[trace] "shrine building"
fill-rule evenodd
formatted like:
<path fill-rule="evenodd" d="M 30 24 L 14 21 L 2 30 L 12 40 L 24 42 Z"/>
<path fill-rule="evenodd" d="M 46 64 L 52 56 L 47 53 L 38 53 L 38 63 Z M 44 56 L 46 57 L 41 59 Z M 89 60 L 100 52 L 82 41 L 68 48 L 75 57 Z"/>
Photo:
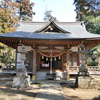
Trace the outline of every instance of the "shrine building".
<path fill-rule="evenodd" d="M 45 79 L 47 78 L 46 75 L 48 73 L 55 74 L 55 79 L 66 79 L 66 75 L 68 78 L 69 76 L 73 70 L 69 70 L 72 68 L 79 68 L 83 64 L 87 67 L 86 54 L 82 55 L 85 57 L 81 58 L 81 55 L 79 51 L 81 50 L 81 46 L 84 46 L 84 50 L 88 50 L 95 46 L 100 45 L 100 35 L 90 33 L 87 31 L 85 26 L 83 22 L 77 21 L 79 22 L 61 22 L 55 21 L 51 19 L 50 21 L 46 22 L 21 22 L 16 31 L 11 33 L 0 34 L 0 42 L 6 44 L 6 45 L 15 49 L 16 49 L 16 61 L 15 70 L 19 68 L 20 68 L 21 64 L 19 49 L 20 51 L 23 44 L 25 46 L 27 51 L 25 63 L 25 67 L 27 68 L 27 71 L 31 73 L 33 77 L 33 79 L 37 79 L 37 80 L 41 79 Z"/>

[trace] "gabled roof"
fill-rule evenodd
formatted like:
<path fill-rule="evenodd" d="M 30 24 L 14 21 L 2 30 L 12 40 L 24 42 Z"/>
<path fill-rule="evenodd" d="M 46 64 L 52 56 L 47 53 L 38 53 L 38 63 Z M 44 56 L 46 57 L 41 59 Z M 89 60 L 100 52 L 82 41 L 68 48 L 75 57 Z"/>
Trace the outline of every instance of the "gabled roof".
<path fill-rule="evenodd" d="M 69 39 L 67 40 L 72 39 L 82 39 L 86 38 L 84 39 L 91 38 L 100 38 L 100 35 L 94 34 L 87 32 L 85 27 L 83 23 L 81 22 L 59 22 L 53 21 L 50 21 L 46 22 L 21 22 L 20 25 L 15 32 L 11 33 L 1 34 L 0 36 L 1 38 L 5 37 L 10 38 L 16 38 L 14 37 L 18 38 L 31 39 Z M 47 32 L 50 30 L 48 30 L 50 27 L 53 28 L 54 31 Z"/>
<path fill-rule="evenodd" d="M 45 26 L 34 32 L 38 33 L 49 32 L 64 33 L 71 33 L 67 31 L 60 27 L 58 27 L 60 26 L 54 23 L 56 22 L 52 21 L 49 21 Z"/>

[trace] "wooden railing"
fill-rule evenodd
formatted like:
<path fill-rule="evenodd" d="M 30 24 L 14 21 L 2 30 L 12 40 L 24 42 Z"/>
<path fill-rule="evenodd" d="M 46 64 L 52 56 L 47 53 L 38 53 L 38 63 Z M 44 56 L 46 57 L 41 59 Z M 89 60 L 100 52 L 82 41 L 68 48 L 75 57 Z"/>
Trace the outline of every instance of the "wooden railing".
<path fill-rule="evenodd" d="M 77 72 L 79 71 L 79 66 L 70 66 L 69 69 L 72 73 L 74 71 Z"/>
<path fill-rule="evenodd" d="M 13 65 L 5 65 L 0 68 L 3 70 L 15 70 L 17 68 Z"/>
<path fill-rule="evenodd" d="M 96 66 L 87 66 L 88 72 L 91 73 L 91 72 L 94 73 L 96 72 L 97 74 L 97 72 L 100 73 L 100 67 Z M 69 68 L 69 72 L 72 74 L 77 74 L 79 71 L 79 66 L 70 66 Z M 4 66 L 3 65 L 2 70 L 8 70 L 8 71 L 12 70 L 16 70 L 16 66 Z M 30 72 L 31 70 L 32 72 L 32 66 L 25 67 L 28 69 L 26 70 Z"/>
<path fill-rule="evenodd" d="M 100 74 L 100 67 L 96 66 L 87 66 L 88 71 L 91 75 L 91 73 L 98 74 L 96 73 Z M 79 66 L 70 66 L 69 68 L 70 74 L 77 74 L 79 71 Z"/>
<path fill-rule="evenodd" d="M 88 71 L 100 71 L 100 67 L 96 66 L 87 66 Z M 79 66 L 70 66 L 69 69 L 71 71 L 79 71 Z"/>
<path fill-rule="evenodd" d="M 100 71 L 100 67 L 96 66 L 88 66 L 88 71 Z"/>
<path fill-rule="evenodd" d="M 16 70 L 17 69 L 16 66 L 12 65 L 5 65 L 0 68 L 4 71 L 7 70 L 5 71 L 10 70 L 8 71 L 12 70 Z M 26 71 L 32 71 L 32 66 L 31 66 L 24 67 L 28 70 Z M 17 67 L 20 68 L 20 66 Z"/>

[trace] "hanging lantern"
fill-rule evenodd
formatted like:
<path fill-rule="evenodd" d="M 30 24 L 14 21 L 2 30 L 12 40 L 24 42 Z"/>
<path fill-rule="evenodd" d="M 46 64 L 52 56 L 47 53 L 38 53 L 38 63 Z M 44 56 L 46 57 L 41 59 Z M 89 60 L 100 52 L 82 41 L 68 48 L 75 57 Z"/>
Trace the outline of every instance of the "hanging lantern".
<path fill-rule="evenodd" d="M 48 58 L 46 58 L 46 61 L 48 61 Z"/>
<path fill-rule="evenodd" d="M 44 59 L 44 56 L 42 56 L 42 59 Z"/>
<path fill-rule="evenodd" d="M 56 57 L 55 56 L 54 61 L 56 61 Z"/>
<path fill-rule="evenodd" d="M 60 55 L 59 58 L 60 59 L 61 59 Z"/>

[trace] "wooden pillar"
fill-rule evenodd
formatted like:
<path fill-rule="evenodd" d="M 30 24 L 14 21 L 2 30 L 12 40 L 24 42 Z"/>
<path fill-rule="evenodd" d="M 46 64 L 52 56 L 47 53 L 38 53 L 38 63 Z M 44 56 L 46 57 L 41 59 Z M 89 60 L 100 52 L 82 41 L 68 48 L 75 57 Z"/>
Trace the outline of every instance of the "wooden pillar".
<path fill-rule="evenodd" d="M 69 49 L 66 54 L 66 59 L 67 65 L 66 66 L 67 74 L 66 79 L 69 79 L 70 78 L 69 69 L 70 66 L 69 65 L 70 61 L 69 63 Z"/>
<path fill-rule="evenodd" d="M 51 49 L 50 58 L 50 74 L 52 74 L 52 51 Z"/>
<path fill-rule="evenodd" d="M 33 72 L 32 79 L 34 79 L 35 81 L 36 77 L 36 52 L 37 51 L 33 50 Z"/>

